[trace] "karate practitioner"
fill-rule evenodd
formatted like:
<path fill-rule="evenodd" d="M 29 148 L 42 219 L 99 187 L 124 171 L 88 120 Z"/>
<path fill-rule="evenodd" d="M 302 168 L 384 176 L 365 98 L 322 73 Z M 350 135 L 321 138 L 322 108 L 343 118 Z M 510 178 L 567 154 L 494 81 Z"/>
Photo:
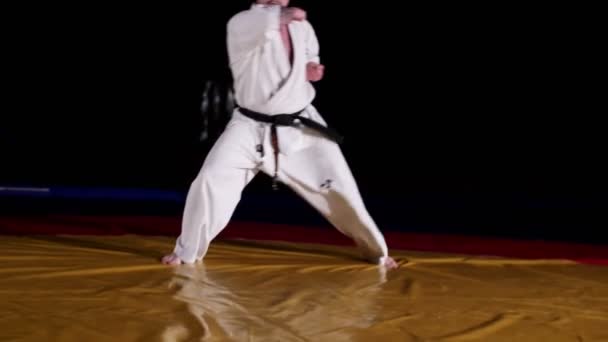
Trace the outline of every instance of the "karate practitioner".
<path fill-rule="evenodd" d="M 320 63 L 318 39 L 303 9 L 288 7 L 289 0 L 256 0 L 250 8 L 233 16 L 227 24 L 227 43 L 237 105 L 233 116 L 209 153 L 198 175 L 192 183 L 187 196 L 182 223 L 182 230 L 173 252 L 162 259 L 165 264 L 195 263 L 205 256 L 212 241 L 228 223 L 241 197 L 242 191 L 260 170 L 291 188 L 317 210 L 340 231 L 355 242 L 364 259 L 387 268 L 396 268 L 397 264 L 390 256 L 383 236 L 366 209 L 352 174 L 338 145 L 340 138 L 333 130 L 327 128 L 324 120 L 311 103 L 315 96 L 315 89 L 311 83 L 322 79 L 325 67 Z"/>

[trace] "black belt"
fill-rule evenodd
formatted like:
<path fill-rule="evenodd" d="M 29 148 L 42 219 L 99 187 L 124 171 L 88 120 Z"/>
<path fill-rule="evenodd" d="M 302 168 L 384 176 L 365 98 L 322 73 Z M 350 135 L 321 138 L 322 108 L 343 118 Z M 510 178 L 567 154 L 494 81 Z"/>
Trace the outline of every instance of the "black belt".
<path fill-rule="evenodd" d="M 269 115 L 256 112 L 242 107 L 238 107 L 238 110 L 245 116 L 257 121 L 271 124 L 271 138 L 275 159 L 275 173 L 273 179 L 273 187 L 277 189 L 278 161 L 279 147 L 278 143 L 277 126 L 290 126 L 295 127 L 302 125 L 314 130 L 331 140 L 337 143 L 342 143 L 343 137 L 334 130 L 308 118 L 302 117 L 300 115 L 304 110 L 290 114 L 285 114 Z"/>

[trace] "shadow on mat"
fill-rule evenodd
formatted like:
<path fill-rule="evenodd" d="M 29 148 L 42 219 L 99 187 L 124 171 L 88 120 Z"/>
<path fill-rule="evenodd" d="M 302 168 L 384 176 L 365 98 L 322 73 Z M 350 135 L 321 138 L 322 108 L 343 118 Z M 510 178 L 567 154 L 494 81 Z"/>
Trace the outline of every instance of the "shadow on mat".
<path fill-rule="evenodd" d="M 360 262 L 364 261 L 354 250 L 351 252 L 344 250 L 335 250 L 312 245 L 293 245 L 288 242 L 274 241 L 270 241 L 227 239 L 225 240 L 219 240 L 214 243 L 221 243 L 228 245 L 269 250 L 302 253 L 310 254 L 312 256 L 323 256 L 349 260 L 355 262 Z M 74 237 L 52 236 L 36 236 L 31 238 L 36 240 L 80 248 L 88 248 L 103 251 L 121 252 L 157 260 L 160 260 L 164 254 L 163 250 L 128 247 L 117 243 L 94 241 Z"/>
<path fill-rule="evenodd" d="M 248 240 L 230 238 L 232 239 L 224 239 L 217 241 L 227 245 L 232 246 L 236 246 L 278 251 L 293 252 L 309 254 L 312 256 L 317 256 L 334 257 L 342 259 L 346 259 L 357 262 L 366 261 L 361 257 L 360 257 L 354 249 L 352 252 L 343 249 L 339 250 L 334 249 L 330 249 L 326 247 L 309 244 L 300 244 L 296 245 L 290 242 L 276 241 Z"/>

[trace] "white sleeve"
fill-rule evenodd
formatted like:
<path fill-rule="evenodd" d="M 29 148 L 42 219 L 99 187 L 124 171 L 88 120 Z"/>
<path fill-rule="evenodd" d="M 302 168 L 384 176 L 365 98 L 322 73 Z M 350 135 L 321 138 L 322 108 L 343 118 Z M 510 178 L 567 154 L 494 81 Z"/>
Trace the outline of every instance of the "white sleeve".
<path fill-rule="evenodd" d="M 252 51 L 264 44 L 275 35 L 279 35 L 281 10 L 279 6 L 271 6 L 266 8 L 253 8 L 250 10 L 242 12 L 236 15 L 228 22 L 227 29 L 227 38 L 228 52 L 231 63 L 239 60 Z"/>
<path fill-rule="evenodd" d="M 307 62 L 311 62 L 320 63 L 319 52 L 320 48 L 317 36 L 311 24 L 306 20 L 306 25 L 308 26 L 308 30 L 306 42 L 306 52 Z"/>

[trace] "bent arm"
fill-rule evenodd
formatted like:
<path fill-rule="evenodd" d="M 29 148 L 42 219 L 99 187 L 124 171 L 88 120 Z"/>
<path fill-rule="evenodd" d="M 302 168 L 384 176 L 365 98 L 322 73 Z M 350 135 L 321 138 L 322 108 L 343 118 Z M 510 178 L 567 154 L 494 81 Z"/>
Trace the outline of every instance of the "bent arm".
<path fill-rule="evenodd" d="M 280 6 L 271 6 L 264 8 L 256 8 L 240 13 L 231 19 L 227 26 L 227 39 L 230 61 L 234 62 L 239 60 L 252 51 L 259 47 L 264 45 L 274 34 L 279 34 L 279 30 L 281 17 L 281 10 Z"/>
<path fill-rule="evenodd" d="M 305 22 L 308 27 L 308 31 L 306 41 L 306 51 L 307 63 L 314 62 L 312 63 L 320 64 L 320 55 L 319 57 L 320 47 L 319 42 L 313 27 L 308 21 Z"/>

